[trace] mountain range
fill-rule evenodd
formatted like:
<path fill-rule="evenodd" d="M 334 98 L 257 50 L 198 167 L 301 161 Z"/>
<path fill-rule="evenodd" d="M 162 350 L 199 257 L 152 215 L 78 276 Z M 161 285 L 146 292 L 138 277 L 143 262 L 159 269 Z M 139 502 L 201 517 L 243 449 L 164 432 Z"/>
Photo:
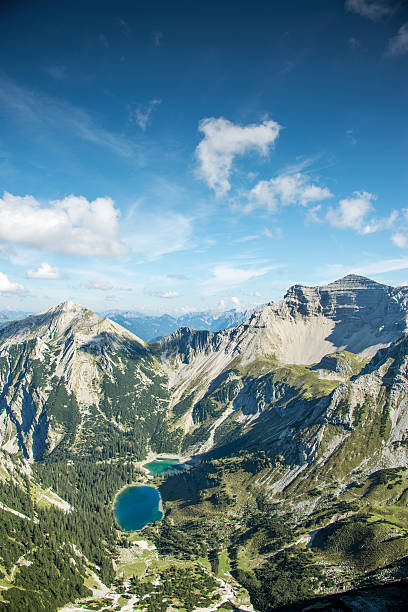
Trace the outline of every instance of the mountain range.
<path fill-rule="evenodd" d="M 103 318 L 109 318 L 144 340 L 152 342 L 175 331 L 181 327 L 190 327 L 199 330 L 203 329 L 214 331 L 231 328 L 241 323 L 249 317 L 255 309 L 240 310 L 236 309 L 225 311 L 215 311 L 189 312 L 179 316 L 173 316 L 168 314 L 156 315 L 148 315 L 135 311 L 114 310 L 97 313 Z M 2 311 L 0 315 L 0 327 L 15 320 L 19 320 L 28 317 L 32 313 L 20 311 Z"/>
<path fill-rule="evenodd" d="M 268 303 L 231 328 L 234 312 L 223 329 L 214 331 L 182 327 L 150 344 L 131 332 L 137 325 L 120 325 L 122 315 L 115 315 L 116 321 L 99 316 L 82 306 L 67 301 L 45 312 L 6 324 L 0 330 L 0 438 L 2 479 L 10 481 L 33 500 L 32 519 L 38 518 L 38 498 L 32 491 L 46 491 L 55 512 L 81 511 L 77 494 L 88 480 L 78 481 L 69 466 L 89 466 L 89 475 L 98 466 L 107 473 L 159 453 L 191 457 L 190 470 L 158 481 L 166 510 L 163 521 L 143 530 L 166 559 L 186 559 L 201 564 L 238 592 L 249 595 L 256 610 L 270 610 L 304 601 L 320 596 L 395 582 L 408 576 L 408 497 L 407 317 L 408 287 L 391 287 L 353 274 L 322 287 L 292 286 L 281 301 Z M 98 580 L 112 579 L 111 559 L 117 564 L 124 544 L 111 516 L 112 546 L 99 554 L 108 570 Z M 97 575 L 99 564 L 75 544 L 84 582 L 90 571 Z M 18 584 L 4 571 L 3 587 L 8 592 L 29 590 L 29 583 Z M 384 593 L 375 589 L 365 596 L 375 606 Z M 117 576 L 116 594 L 126 594 L 126 580 Z M 82 605 L 84 610 L 99 598 L 95 594 Z M 28 572 L 15 558 L 18 575 Z M 87 520 L 92 520 L 92 504 L 86 504 Z M 76 599 L 70 592 L 61 601 Z M 12 507 L 8 497 L 2 506 Z M 110 475 L 116 485 L 120 476 Z M 24 559 L 32 561 L 28 550 Z"/>

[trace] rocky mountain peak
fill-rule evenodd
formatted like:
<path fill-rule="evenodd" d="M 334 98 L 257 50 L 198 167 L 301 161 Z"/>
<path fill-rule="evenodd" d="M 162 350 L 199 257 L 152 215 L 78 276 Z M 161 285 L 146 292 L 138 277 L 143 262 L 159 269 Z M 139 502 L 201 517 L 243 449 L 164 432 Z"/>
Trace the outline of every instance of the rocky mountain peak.
<path fill-rule="evenodd" d="M 67 300 L 54 307 L 48 310 L 51 311 L 56 311 L 67 312 L 72 311 L 76 312 L 80 311 L 89 310 L 86 308 L 78 303 L 76 303 L 70 300 Z"/>
<path fill-rule="evenodd" d="M 368 286 L 377 285 L 381 284 L 373 280 L 363 276 L 355 274 L 349 274 L 330 283 L 333 285 L 350 283 Z"/>

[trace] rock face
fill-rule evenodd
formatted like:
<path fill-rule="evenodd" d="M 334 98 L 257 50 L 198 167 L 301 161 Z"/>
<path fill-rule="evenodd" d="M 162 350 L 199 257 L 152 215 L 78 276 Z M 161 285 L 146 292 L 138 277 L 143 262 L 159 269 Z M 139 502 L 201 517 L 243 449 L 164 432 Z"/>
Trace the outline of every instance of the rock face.
<path fill-rule="evenodd" d="M 70 444 L 80 443 L 86 438 L 96 412 L 103 421 L 106 417 L 101 402 L 110 413 L 112 425 L 116 426 L 110 402 L 119 402 L 118 397 L 106 397 L 105 388 L 128 378 L 130 369 L 135 378 L 130 384 L 136 399 L 141 388 L 145 389 L 151 382 L 148 372 L 155 378 L 151 355 L 144 342 L 117 324 L 107 319 L 102 319 L 90 310 L 71 302 L 65 302 L 47 311 L 7 325 L 0 329 L 0 446 L 11 453 L 21 449 L 27 458 L 38 459 L 50 452 L 63 441 L 70 440 Z M 146 361 L 146 372 L 138 372 L 139 365 Z"/>
<path fill-rule="evenodd" d="M 196 332 L 190 329 L 181 329 L 161 341 L 164 362 L 171 360 L 170 379 L 175 386 L 179 384 L 184 391 L 186 381 L 198 376 L 204 384 L 216 377 L 237 358 L 248 362 L 266 356 L 274 356 L 282 363 L 298 365 L 311 365 L 317 363 L 327 354 L 345 350 L 366 357 L 371 357 L 381 348 L 388 346 L 402 336 L 407 328 L 408 287 L 393 288 L 356 275 L 350 275 L 321 288 L 296 285 L 290 288 L 282 300 L 265 306 L 256 312 L 244 323 L 230 330 L 224 330 L 216 333 Z"/>
<path fill-rule="evenodd" d="M 292 383 L 299 371 L 281 369 L 286 365 L 293 367 L 313 366 L 309 373 L 315 389 L 320 386 L 315 382 L 325 377 L 328 391 L 360 370 L 363 364 L 380 349 L 388 347 L 404 335 L 407 327 L 408 287 L 393 288 L 353 274 L 323 287 L 292 286 L 281 301 L 268 304 L 252 314 L 247 321 L 231 329 L 214 332 L 181 328 L 158 343 L 149 345 L 113 321 L 101 318 L 81 305 L 66 302 L 46 312 L 7 324 L 0 331 L 0 445 L 12 453 L 21 448 L 30 459 L 40 458 L 64 442 L 84 452 L 84 443 L 99 440 L 102 449 L 109 439 L 113 450 L 121 434 L 128 435 L 135 428 L 144 433 L 138 444 L 139 452 L 155 438 L 169 451 L 181 442 L 179 437 L 202 429 L 201 441 L 195 436 L 190 440 L 193 450 L 208 449 L 220 439 L 219 432 L 235 421 L 236 435 L 245 430 L 245 422 L 253 420 L 272 404 L 279 412 L 296 394 Z M 280 380 L 251 382 L 241 379 L 235 390 L 234 404 L 224 401 L 225 373 L 236 368 L 245 371 L 260 360 L 267 360 L 269 368 L 292 381 Z M 96 436 L 91 428 L 95 422 L 100 430 Z M 221 385 L 215 400 L 210 394 Z M 109 427 L 114 427 L 114 434 L 108 434 Z"/>

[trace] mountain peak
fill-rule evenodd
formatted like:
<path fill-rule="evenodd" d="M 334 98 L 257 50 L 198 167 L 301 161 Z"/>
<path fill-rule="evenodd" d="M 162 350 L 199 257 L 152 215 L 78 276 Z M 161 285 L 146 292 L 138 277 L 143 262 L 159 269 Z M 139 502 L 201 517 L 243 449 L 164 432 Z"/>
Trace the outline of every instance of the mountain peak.
<path fill-rule="evenodd" d="M 384 286 L 383 284 L 366 277 L 360 275 L 354 274 L 349 274 L 328 284 L 327 286 L 340 285 L 349 285 L 355 287 L 359 286 L 360 287 L 369 287 L 371 288 L 377 286 L 379 287 Z"/>
<path fill-rule="evenodd" d="M 56 306 L 49 309 L 47 312 L 74 312 L 87 311 L 88 309 L 80 304 L 74 302 L 70 300 L 64 300 L 66 301 L 62 302 Z"/>

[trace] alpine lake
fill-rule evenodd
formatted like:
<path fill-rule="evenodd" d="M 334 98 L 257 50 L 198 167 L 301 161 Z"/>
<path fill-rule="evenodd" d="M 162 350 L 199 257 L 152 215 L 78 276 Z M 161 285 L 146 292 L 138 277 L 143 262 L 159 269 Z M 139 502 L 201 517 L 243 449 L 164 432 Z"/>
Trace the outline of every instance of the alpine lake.
<path fill-rule="evenodd" d="M 148 524 L 162 519 L 161 498 L 159 491 L 155 487 L 146 485 L 133 485 L 127 487 L 117 495 L 114 507 L 115 518 L 122 530 L 129 531 L 140 530 Z M 144 464 L 144 467 L 153 475 L 160 475 L 175 470 L 179 471 L 185 469 L 177 459 L 162 458 Z"/>

